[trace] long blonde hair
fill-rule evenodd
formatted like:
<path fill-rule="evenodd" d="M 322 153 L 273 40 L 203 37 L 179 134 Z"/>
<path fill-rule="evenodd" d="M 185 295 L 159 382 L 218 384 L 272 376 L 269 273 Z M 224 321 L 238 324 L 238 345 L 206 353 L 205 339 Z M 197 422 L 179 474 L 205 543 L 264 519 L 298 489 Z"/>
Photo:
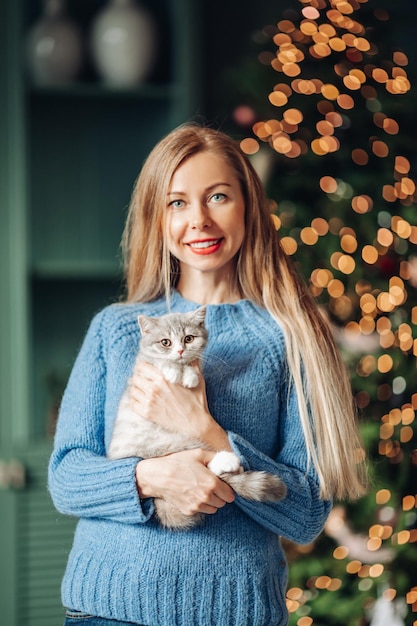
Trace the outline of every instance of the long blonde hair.
<path fill-rule="evenodd" d="M 297 394 L 301 422 L 308 452 L 309 462 L 313 463 L 319 479 L 322 498 L 357 498 L 365 493 L 365 470 L 348 374 L 329 328 L 304 282 L 283 250 L 271 218 L 263 185 L 250 162 L 232 139 L 220 131 L 192 124 L 185 124 L 172 131 L 156 145 L 146 160 L 134 187 L 123 239 L 127 296 L 127 301 L 150 301 L 164 294 L 168 296 L 172 288 L 176 286 L 179 275 L 179 263 L 166 249 L 163 227 L 167 195 L 172 177 L 180 164 L 193 155 L 205 151 L 216 154 L 230 165 L 240 181 L 245 201 L 245 238 L 237 257 L 236 280 L 242 296 L 267 309 L 283 329 L 286 340 L 288 362 Z"/>

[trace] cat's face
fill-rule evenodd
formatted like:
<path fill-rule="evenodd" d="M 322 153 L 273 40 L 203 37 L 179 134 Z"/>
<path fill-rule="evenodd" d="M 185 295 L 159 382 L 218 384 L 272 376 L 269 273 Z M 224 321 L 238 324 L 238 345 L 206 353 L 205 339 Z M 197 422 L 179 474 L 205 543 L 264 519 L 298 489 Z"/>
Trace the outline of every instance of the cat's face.
<path fill-rule="evenodd" d="M 208 335 L 204 323 L 206 308 L 202 307 L 196 311 L 188 313 L 173 313 L 156 318 L 140 315 L 138 321 L 142 332 L 141 351 L 150 354 L 155 358 L 159 358 L 169 361 L 188 364 L 200 356 L 207 343 Z"/>

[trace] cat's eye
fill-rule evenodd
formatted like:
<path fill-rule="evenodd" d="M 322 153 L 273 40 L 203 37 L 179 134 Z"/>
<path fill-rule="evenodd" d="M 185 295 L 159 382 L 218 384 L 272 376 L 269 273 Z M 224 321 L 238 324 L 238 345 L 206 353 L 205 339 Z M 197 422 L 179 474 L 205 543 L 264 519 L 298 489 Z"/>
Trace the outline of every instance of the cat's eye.
<path fill-rule="evenodd" d="M 172 344 L 171 340 L 167 338 L 165 338 L 160 341 L 160 342 L 163 347 L 170 347 Z"/>
<path fill-rule="evenodd" d="M 192 335 L 186 335 L 184 338 L 184 342 L 187 344 L 193 342 L 193 341 L 195 337 Z"/>

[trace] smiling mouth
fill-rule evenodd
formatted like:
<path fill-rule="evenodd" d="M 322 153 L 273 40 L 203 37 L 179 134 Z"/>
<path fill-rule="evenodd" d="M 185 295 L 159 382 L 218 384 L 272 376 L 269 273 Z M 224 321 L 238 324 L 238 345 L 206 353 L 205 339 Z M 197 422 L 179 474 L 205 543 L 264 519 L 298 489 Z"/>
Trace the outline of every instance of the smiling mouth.
<path fill-rule="evenodd" d="M 219 239 L 215 239 L 202 241 L 191 242 L 186 245 L 188 245 L 193 249 L 197 250 L 210 248 L 214 246 L 218 246 L 222 240 L 220 237 Z"/>

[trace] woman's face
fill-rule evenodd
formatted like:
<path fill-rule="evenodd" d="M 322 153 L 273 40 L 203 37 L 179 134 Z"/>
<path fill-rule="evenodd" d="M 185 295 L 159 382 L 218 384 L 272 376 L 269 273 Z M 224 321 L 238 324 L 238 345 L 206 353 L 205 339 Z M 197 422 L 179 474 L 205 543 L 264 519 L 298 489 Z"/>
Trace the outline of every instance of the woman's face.
<path fill-rule="evenodd" d="M 215 278 L 230 277 L 235 268 L 235 258 L 242 244 L 245 233 L 245 205 L 240 183 L 233 170 L 223 158 L 208 152 L 202 152 L 190 157 L 178 167 L 172 178 L 167 199 L 167 217 L 166 226 L 168 250 L 180 261 L 181 276 L 188 275 L 194 271 L 205 273 L 215 273 Z"/>

